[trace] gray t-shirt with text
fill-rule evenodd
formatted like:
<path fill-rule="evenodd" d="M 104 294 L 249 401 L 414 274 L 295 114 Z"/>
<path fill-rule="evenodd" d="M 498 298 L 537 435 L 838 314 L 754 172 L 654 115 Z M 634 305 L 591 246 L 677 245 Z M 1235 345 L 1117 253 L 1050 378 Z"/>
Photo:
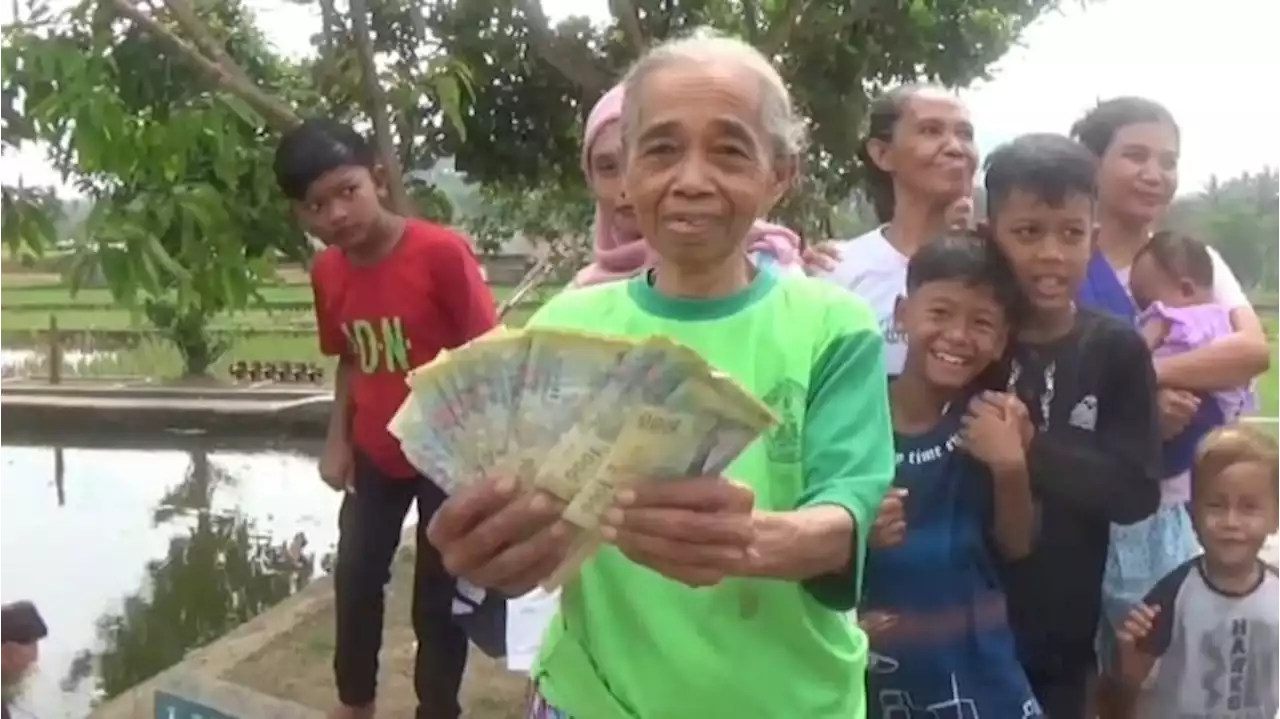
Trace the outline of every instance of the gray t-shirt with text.
<path fill-rule="evenodd" d="M 1145 644 L 1146 651 L 1160 658 L 1145 716 L 1154 719 L 1274 719 L 1280 704 L 1280 681 L 1276 675 L 1280 664 L 1280 582 L 1275 568 L 1263 564 L 1259 584 L 1246 594 L 1232 594 L 1215 588 L 1204 573 L 1199 556 L 1180 566 L 1158 582 L 1145 599 L 1147 605 L 1160 608 L 1155 625 Z"/>

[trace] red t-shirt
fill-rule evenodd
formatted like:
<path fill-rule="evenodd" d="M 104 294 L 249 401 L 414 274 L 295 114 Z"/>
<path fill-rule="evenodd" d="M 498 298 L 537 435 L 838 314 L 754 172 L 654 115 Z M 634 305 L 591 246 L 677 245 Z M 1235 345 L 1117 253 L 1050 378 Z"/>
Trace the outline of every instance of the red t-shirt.
<path fill-rule="evenodd" d="M 418 219 L 408 219 L 403 236 L 387 257 L 370 266 L 354 266 L 338 247 L 328 247 L 316 257 L 311 272 L 320 348 L 325 355 L 343 357 L 349 364 L 353 446 L 388 476 L 410 478 L 417 474 L 387 430 L 388 423 L 407 395 L 406 372 L 433 359 L 443 349 L 455 348 L 492 329 L 497 321 L 492 295 L 482 276 L 481 268 L 467 242 L 450 230 Z"/>

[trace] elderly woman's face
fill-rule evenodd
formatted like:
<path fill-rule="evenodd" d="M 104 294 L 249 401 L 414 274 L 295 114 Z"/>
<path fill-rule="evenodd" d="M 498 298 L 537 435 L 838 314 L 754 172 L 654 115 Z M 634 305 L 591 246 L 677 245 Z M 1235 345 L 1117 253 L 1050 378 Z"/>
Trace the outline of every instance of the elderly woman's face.
<path fill-rule="evenodd" d="M 680 265 L 711 266 L 740 253 L 750 225 L 778 200 L 790 176 L 775 159 L 774 147 L 761 123 L 761 83 L 749 72 L 730 65 L 712 63 L 707 65 L 673 64 L 650 73 L 635 95 L 639 106 L 629 144 L 624 186 L 637 214 L 641 231 L 660 257 Z"/>

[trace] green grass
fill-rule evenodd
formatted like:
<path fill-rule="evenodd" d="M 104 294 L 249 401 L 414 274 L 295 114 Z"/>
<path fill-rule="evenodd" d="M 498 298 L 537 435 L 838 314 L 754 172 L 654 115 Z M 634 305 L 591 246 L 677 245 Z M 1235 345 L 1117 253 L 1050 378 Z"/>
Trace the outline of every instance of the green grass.
<path fill-rule="evenodd" d="M 57 304 L 70 306 L 114 304 L 115 300 L 107 288 L 86 288 L 73 295 L 66 286 L 45 284 L 26 286 L 10 286 L 7 275 L 4 279 L 5 286 L 0 291 L 0 303 L 6 310 L 20 309 L 25 305 L 52 305 Z M 312 301 L 312 292 L 309 284 L 282 284 L 259 287 L 259 291 L 267 303 L 287 303 L 308 302 Z"/>
<path fill-rule="evenodd" d="M 24 311 L 6 306 L 0 312 L 0 327 L 7 333 L 37 332 L 49 329 L 50 316 L 56 316 L 59 330 L 70 332 L 110 331 L 137 329 L 142 330 L 150 328 L 143 317 L 134 315 L 125 309 L 80 309 Z M 314 327 L 314 314 L 309 310 L 251 310 L 243 312 L 218 316 L 212 322 L 213 328 L 233 331 L 240 329 L 264 330 L 275 329 L 291 330 L 295 329 L 306 330 Z"/>
<path fill-rule="evenodd" d="M 173 378 L 181 376 L 183 367 L 180 355 L 171 344 L 154 338 L 143 338 L 134 346 L 122 350 L 94 353 L 87 357 L 64 357 L 61 370 L 64 377 L 104 378 L 109 377 L 136 377 Z M 265 363 L 296 362 L 313 363 L 326 369 L 326 381 L 332 374 L 334 359 L 321 355 L 314 335 L 292 335 L 270 334 L 238 335 L 227 333 L 232 345 L 214 366 L 213 373 L 217 378 L 230 379 L 228 369 L 232 362 L 261 362 Z M 35 377 L 45 377 L 49 374 L 48 353 L 45 348 L 36 348 L 34 356 L 22 364 L 19 373 Z M 514 327 L 522 326 L 533 312 L 532 308 L 516 308 L 504 318 L 504 324 Z M 92 346 L 90 339 L 80 347 Z"/>
<path fill-rule="evenodd" d="M 6 276 L 5 286 L 0 293 L 0 327 L 10 334 L 37 332 L 48 329 L 51 315 L 56 315 L 59 329 L 65 331 L 114 331 L 149 328 L 144 319 L 117 305 L 107 289 L 85 289 L 73 296 L 66 286 L 45 284 L 37 287 L 10 287 Z M 268 331 L 275 329 L 302 330 L 314 328 L 314 316 L 310 306 L 312 295 L 309 285 L 293 283 L 265 286 L 259 289 L 267 305 L 218 316 L 212 323 L 215 328 L 228 331 L 243 330 Z M 535 305 L 557 291 L 558 287 L 541 288 L 526 300 Z M 500 303 L 509 297 L 514 288 L 507 286 L 493 286 L 492 291 L 496 302 Z"/>

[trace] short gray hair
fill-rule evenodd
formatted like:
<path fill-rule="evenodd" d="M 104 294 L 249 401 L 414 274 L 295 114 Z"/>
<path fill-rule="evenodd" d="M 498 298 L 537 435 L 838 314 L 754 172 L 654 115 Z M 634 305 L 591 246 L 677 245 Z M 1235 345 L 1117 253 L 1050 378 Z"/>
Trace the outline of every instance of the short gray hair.
<path fill-rule="evenodd" d="M 769 60 L 751 45 L 713 29 L 704 27 L 695 29 L 689 35 L 669 40 L 648 50 L 630 69 L 624 79 L 624 108 L 622 121 L 623 137 L 628 142 L 637 123 L 639 111 L 638 92 L 645 79 L 654 72 L 669 65 L 680 63 L 703 65 L 710 63 L 727 63 L 748 71 L 759 80 L 761 88 L 761 123 L 772 140 L 776 158 L 796 158 L 803 152 L 807 135 L 805 122 L 796 114 L 793 101 L 784 81 Z"/>

